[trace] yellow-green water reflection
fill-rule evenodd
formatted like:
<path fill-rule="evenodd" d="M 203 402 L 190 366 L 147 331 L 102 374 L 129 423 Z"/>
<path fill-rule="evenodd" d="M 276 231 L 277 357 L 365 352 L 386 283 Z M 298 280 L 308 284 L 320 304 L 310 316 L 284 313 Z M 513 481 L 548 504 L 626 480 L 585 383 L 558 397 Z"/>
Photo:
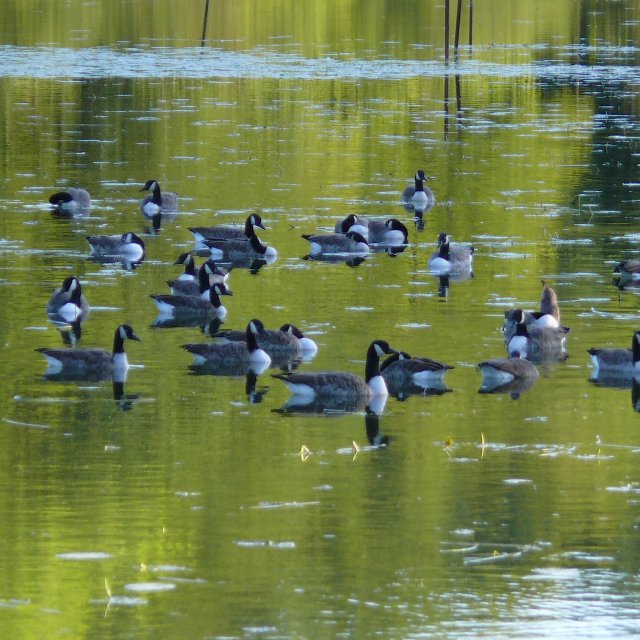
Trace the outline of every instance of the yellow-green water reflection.
<path fill-rule="evenodd" d="M 582 82 L 520 71 L 515 65 L 576 63 L 573 44 L 610 45 L 609 62 L 632 66 L 639 19 L 633 3 L 617 3 L 598 13 L 590 2 L 504 3 L 490 13 L 476 5 L 475 51 L 464 51 L 466 71 L 460 78 L 461 114 L 456 113 L 454 70 L 450 78 L 450 118 L 445 120 L 443 74 L 309 78 L 292 73 L 258 78 L 244 68 L 226 76 L 129 77 L 127 67 L 96 76 L 1 77 L 0 268 L 1 410 L 0 439 L 0 632 L 8 638 L 63 637 L 416 637 L 621 636 L 636 632 L 637 421 L 634 390 L 591 385 L 586 348 L 598 345 L 627 346 L 637 325 L 637 298 L 613 288 L 608 274 L 617 258 L 635 253 L 638 172 L 634 146 L 638 130 L 637 83 Z M 387 450 L 366 448 L 373 423 L 363 415 L 289 415 L 277 411 L 289 399 L 285 387 L 267 373 L 259 377 L 252 405 L 243 378 L 192 375 L 183 343 L 209 340 L 198 328 L 152 329 L 155 312 L 149 293 L 165 292 L 178 254 L 193 247 L 187 226 L 242 220 L 260 210 L 269 229 L 260 235 L 279 250 L 279 260 L 255 273 L 233 270 L 226 328 L 240 328 L 256 316 L 272 328 L 290 320 L 314 337 L 320 347 L 317 357 L 300 369 L 362 371 L 368 341 L 381 336 L 398 348 L 450 362 L 447 394 L 388 401 L 377 427 L 392 440 Z M 212 3 L 206 46 L 270 57 L 274 52 L 368 62 L 389 58 L 442 63 L 441 3 L 329 3 Z M 22 3 L 4 6 L 3 41 L 32 53 L 41 45 L 77 49 L 142 47 L 198 47 L 204 2 L 179 11 L 166 2 Z M 114 401 L 111 383 L 63 383 L 42 380 L 45 365 L 35 348 L 62 344 L 43 310 L 49 294 L 70 273 L 77 274 L 94 309 L 83 329 L 82 346 L 109 347 L 115 325 L 130 321 L 143 342 L 127 344 L 131 368 L 121 401 Z M 534 387 L 519 397 L 480 395 L 476 361 L 503 355 L 501 312 L 512 305 L 536 306 L 542 277 L 556 286 L 569 335 L 569 361 L 544 368 Z M 299 235 L 324 228 L 351 212 L 402 219 L 410 228 L 410 246 L 397 257 L 370 255 L 358 268 L 303 260 L 308 248 Z M 445 299 L 425 265 L 441 230 L 476 245 L 474 279 L 452 284 Z M 127 231 L 143 234 L 149 255 L 134 272 L 89 262 L 85 235 Z M 180 195 L 180 214 L 154 233 L 137 208 L 140 186 L 151 176 Z M 398 194 L 419 166 L 425 168 L 438 202 L 417 231 Z M 55 187 L 86 185 L 95 200 L 89 217 L 65 220 L 52 216 L 45 200 Z M 501 64 L 502 75 L 482 65 Z"/>

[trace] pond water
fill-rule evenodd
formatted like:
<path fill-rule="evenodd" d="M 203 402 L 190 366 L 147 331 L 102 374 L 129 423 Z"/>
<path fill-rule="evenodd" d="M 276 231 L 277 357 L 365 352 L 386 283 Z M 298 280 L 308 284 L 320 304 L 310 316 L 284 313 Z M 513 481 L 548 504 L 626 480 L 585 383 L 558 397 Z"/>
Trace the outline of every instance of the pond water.
<path fill-rule="evenodd" d="M 640 9 L 634 0 L 475 3 L 473 45 L 469 48 L 465 13 L 459 59 L 444 63 L 443 2 L 333 0 L 329 2 L 211 2 L 203 41 L 204 1 L 122 0 L 118 2 L 7 0 L 0 11 L 0 293 L 0 635 L 4 638 L 514 638 L 537 637 L 609 638 L 637 636 L 640 599 L 640 394 L 631 380 L 611 386 L 592 383 L 588 347 L 628 345 L 639 326 L 637 294 L 613 285 L 612 267 L 640 252 Z M 267 228 L 258 235 L 278 250 L 278 260 L 259 269 L 233 268 L 224 329 L 241 329 L 254 317 L 272 329 L 290 321 L 318 343 L 318 354 L 298 371 L 338 370 L 362 374 L 370 341 L 385 338 L 392 347 L 450 363 L 444 390 L 388 400 L 381 412 L 285 409 L 290 395 L 271 369 L 260 375 L 198 375 L 182 344 L 212 340 L 201 327 L 158 327 L 151 293 L 168 293 L 166 282 L 181 273 L 175 258 L 195 246 L 187 227 L 242 222 L 260 212 Z M 567 335 L 568 360 L 544 365 L 532 389 L 516 394 L 481 394 L 477 362 L 506 355 L 501 328 L 505 309 L 538 306 L 542 278 L 556 289 Z M 40 348 L 63 347 L 63 335 L 48 319 L 44 308 L 53 288 L 75 273 L 92 307 L 78 346 L 110 348 L 116 325 L 129 322 L 142 341 L 125 343 L 131 366 L 125 383 L 47 380 Z M 402 253 L 375 252 L 362 261 L 311 261 L 302 234 L 328 230 L 349 213 L 384 219 L 396 216 L 409 227 L 409 245 Z M 129 232 L 144 239 L 147 256 L 135 269 L 91 261 L 85 236 Z M 473 277 L 443 282 L 426 268 L 440 231 L 475 247 Z M 139 214 L 140 187 L 151 177 L 179 195 L 179 211 L 154 225 Z M 422 167 L 438 202 L 417 225 L 399 195 Z M 49 194 L 72 185 L 89 189 L 93 203 L 86 215 L 58 216 L 48 204 Z"/>

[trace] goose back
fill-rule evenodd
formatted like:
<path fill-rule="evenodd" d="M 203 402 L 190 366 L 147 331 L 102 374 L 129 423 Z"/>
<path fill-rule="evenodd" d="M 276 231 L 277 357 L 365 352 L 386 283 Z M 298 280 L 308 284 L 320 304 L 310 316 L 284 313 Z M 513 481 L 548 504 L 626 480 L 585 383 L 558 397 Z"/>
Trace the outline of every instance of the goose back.
<path fill-rule="evenodd" d="M 292 394 L 310 397 L 330 396 L 336 398 L 351 398 L 361 396 L 387 396 L 388 392 L 385 382 L 380 373 L 380 365 L 379 360 L 382 355 L 388 355 L 395 352 L 386 341 L 376 340 L 369 345 L 365 365 L 365 379 L 348 372 L 320 372 L 298 373 L 286 373 L 274 375 L 274 377 L 283 381 Z"/>
<path fill-rule="evenodd" d="M 369 250 L 369 246 L 365 238 L 361 234 L 350 231 L 345 234 L 303 234 L 302 237 L 310 243 L 310 255 L 325 254 L 366 254 Z"/>
<path fill-rule="evenodd" d="M 202 227 L 189 227 L 189 231 L 193 234 L 197 245 L 202 246 L 206 246 L 206 241 L 211 240 L 229 240 L 233 239 L 242 240 L 246 240 L 255 234 L 255 228 L 265 229 L 261 216 L 258 214 L 251 214 L 246 218 L 244 227 L 233 225 L 201 226 Z"/>

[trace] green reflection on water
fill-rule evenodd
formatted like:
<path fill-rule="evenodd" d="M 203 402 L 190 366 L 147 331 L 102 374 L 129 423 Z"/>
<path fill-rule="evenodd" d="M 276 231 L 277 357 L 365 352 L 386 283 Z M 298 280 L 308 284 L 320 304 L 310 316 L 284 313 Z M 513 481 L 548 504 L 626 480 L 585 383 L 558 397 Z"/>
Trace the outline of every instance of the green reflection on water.
<path fill-rule="evenodd" d="M 633 232 L 633 192 L 619 186 L 638 179 L 628 138 L 616 142 L 620 123 L 609 121 L 606 135 L 594 128 L 594 115 L 610 97 L 637 134 L 638 98 L 596 94 L 596 89 L 481 76 L 461 79 L 462 118 L 452 118 L 444 139 L 443 78 L 411 78 L 403 81 L 193 80 L 59 80 L 2 79 L 1 317 L 2 391 L 0 530 L 4 551 L 0 556 L 0 629 L 14 637 L 203 637 L 257 635 L 299 637 L 444 635 L 458 636 L 460 628 L 497 635 L 537 630 L 523 610 L 556 606 L 557 630 L 574 607 L 614 626 L 637 601 L 637 585 L 618 583 L 638 566 L 634 532 L 637 509 L 635 414 L 630 392 L 589 385 L 586 348 L 598 344 L 626 345 L 635 326 L 636 299 L 611 289 L 606 261 L 635 246 L 611 237 Z M 289 320 L 312 332 L 321 349 L 309 368 L 361 371 L 369 339 L 382 336 L 398 348 L 451 362 L 448 395 L 388 402 L 379 429 L 392 437 L 389 450 L 351 452 L 367 443 L 365 416 L 284 416 L 274 411 L 289 397 L 281 383 L 261 375 L 262 403 L 249 404 L 243 379 L 190 375 L 183 343 L 208 339 L 197 329 L 153 330 L 154 308 L 147 294 L 165 291 L 177 254 L 192 247 L 188 226 L 216 221 L 239 221 L 259 209 L 270 228 L 261 235 L 279 249 L 279 261 L 254 275 L 234 269 L 227 327 L 238 328 L 257 315 L 270 327 Z M 344 51 L 358 57 L 417 58 L 414 44 L 429 42 L 424 58 L 439 58 L 439 6 L 427 5 L 422 23 L 411 21 L 418 3 L 309 4 L 304 16 L 275 3 L 264 20 L 252 3 L 214 3 L 208 37 L 239 49 L 273 46 L 272 35 L 289 35 L 281 47 L 312 56 Z M 89 4 L 25 2 L 4 7 L 17 45 L 56 44 L 81 47 L 156 39 L 194 44 L 200 31 L 200 9 L 170 13 L 164 3 Z M 110 383 L 91 385 L 44 382 L 44 364 L 34 348 L 61 344 L 43 311 L 48 294 L 71 271 L 81 277 L 94 311 L 84 328 L 83 345 L 108 347 L 115 324 L 129 321 L 144 341 L 127 346 L 132 368 L 125 386 L 131 405 L 114 402 Z M 503 309 L 516 303 L 534 307 L 543 275 L 557 287 L 566 324 L 572 327 L 569 362 L 545 369 L 533 389 L 518 398 L 477 395 L 480 380 L 473 363 L 504 353 L 499 329 Z M 299 234 L 327 226 L 351 211 L 412 221 L 399 204 L 399 192 L 422 165 L 439 200 L 421 232 L 411 228 L 411 247 L 395 258 L 373 255 L 357 268 L 303 261 L 307 248 Z M 610 43 L 626 42 L 636 26 L 619 20 L 617 4 L 597 22 L 590 3 L 505 4 L 503 13 L 478 14 L 477 41 L 509 44 L 574 42 L 590 24 Z M 181 215 L 146 236 L 148 260 L 132 273 L 87 262 L 86 233 L 146 230 L 137 208 L 138 188 L 151 176 L 181 195 Z M 426 261 L 441 229 L 478 247 L 474 280 L 452 284 L 447 299 L 438 296 L 438 282 L 426 272 Z M 91 189 L 95 206 L 87 220 L 55 220 L 43 204 L 54 187 L 78 183 Z M 176 583 L 172 592 L 138 594 L 147 604 L 118 605 L 128 585 L 147 582 Z M 603 601 L 594 609 L 574 603 L 576 594 L 594 595 L 590 578 L 605 582 Z M 573 580 L 534 579 L 540 569 L 577 570 Z M 59 553 L 110 553 L 104 560 L 65 560 Z M 520 63 L 533 53 L 515 46 L 500 59 Z M 596 184 L 595 212 L 576 197 Z M 591 307 L 628 316 L 617 323 L 590 313 Z M 599 159 L 615 147 L 618 171 Z M 62 40 L 63 25 L 77 31 L 78 41 Z M 599 214 L 599 199 L 618 208 L 614 214 Z M 303 443 L 313 452 L 304 463 L 298 454 Z M 486 563 L 506 550 L 522 554 Z M 115 599 L 108 608 L 105 578 Z"/>

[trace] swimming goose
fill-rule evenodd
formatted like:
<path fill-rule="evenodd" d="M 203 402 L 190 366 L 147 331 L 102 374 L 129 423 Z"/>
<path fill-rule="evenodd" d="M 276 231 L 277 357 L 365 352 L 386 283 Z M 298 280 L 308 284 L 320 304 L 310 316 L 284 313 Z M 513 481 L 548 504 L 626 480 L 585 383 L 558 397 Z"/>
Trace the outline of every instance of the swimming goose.
<path fill-rule="evenodd" d="M 295 326 L 289 323 L 285 323 L 280 327 L 280 331 L 289 333 L 298 339 L 300 350 L 304 356 L 308 358 L 316 353 L 318 349 L 317 344 L 312 339 L 307 337 Z"/>
<path fill-rule="evenodd" d="M 126 232 L 121 235 L 102 235 L 86 236 L 93 255 L 99 258 L 113 258 L 124 259 L 130 262 L 140 262 L 144 258 L 145 248 L 144 242 L 133 232 Z"/>
<path fill-rule="evenodd" d="M 636 280 L 640 279 L 640 259 L 630 259 L 625 261 L 621 261 L 615 268 L 613 272 L 614 277 L 629 280 Z"/>
<path fill-rule="evenodd" d="M 204 247 L 207 240 L 226 240 L 233 239 L 246 240 L 255 234 L 255 227 L 265 230 L 260 214 L 251 214 L 246 219 L 244 227 L 229 225 L 221 225 L 206 227 L 190 227 L 189 230 L 194 236 L 197 245 Z"/>
<path fill-rule="evenodd" d="M 482 374 L 482 382 L 478 393 L 509 393 L 514 400 L 532 387 L 538 377 L 538 372 L 535 366 L 528 360 L 520 357 L 519 352 L 514 351 L 509 358 L 494 359 L 482 362 L 477 365 Z"/>
<path fill-rule="evenodd" d="M 292 394 L 309 398 L 315 397 L 354 398 L 362 396 L 369 398 L 378 396 L 384 398 L 388 395 L 387 386 L 380 372 L 380 365 L 379 360 L 382 355 L 396 353 L 385 340 L 376 340 L 370 344 L 367 353 L 364 380 L 353 373 L 341 372 L 284 373 L 272 376 L 283 381 L 289 389 Z"/>
<path fill-rule="evenodd" d="M 350 231 L 356 233 L 360 233 L 363 237 L 367 237 L 370 222 L 355 214 L 349 214 L 342 220 L 337 222 L 334 227 L 335 233 L 345 234 Z"/>
<path fill-rule="evenodd" d="M 507 351 L 512 356 L 517 352 L 521 357 L 537 362 L 541 361 L 560 360 L 566 359 L 567 355 L 565 348 L 567 334 L 570 330 L 565 327 L 555 327 L 527 325 L 525 321 L 517 324 L 515 333 L 507 344 Z"/>
<path fill-rule="evenodd" d="M 208 291 L 211 286 L 216 283 L 226 284 L 229 274 L 227 270 L 220 268 L 213 260 L 207 260 L 199 270 L 196 279 L 188 280 L 179 278 L 171 281 L 166 281 L 169 287 L 172 295 L 189 296 L 199 296 L 207 300 L 209 299 L 209 295 Z"/>
<path fill-rule="evenodd" d="M 277 252 L 275 248 L 262 243 L 254 233 L 248 239 L 210 240 L 205 241 L 205 245 L 210 249 L 212 259 L 217 261 L 228 262 L 235 264 L 243 264 L 257 260 L 261 260 L 270 263 L 274 262 L 277 258 Z"/>
<path fill-rule="evenodd" d="M 257 338 L 258 334 L 265 329 L 261 320 L 253 319 L 247 325 L 245 332 L 245 340 L 213 343 L 195 344 L 186 344 L 181 346 L 194 356 L 194 363 L 199 365 L 211 363 L 233 366 L 254 364 L 266 368 L 271 362 L 270 356 L 258 345 Z"/>
<path fill-rule="evenodd" d="M 83 294 L 80 282 L 75 276 L 69 276 L 63 280 L 62 286 L 53 292 L 46 306 L 46 312 L 53 319 L 60 319 L 68 323 L 83 322 L 89 314 L 90 307 L 87 300 Z"/>
<path fill-rule="evenodd" d="M 163 212 L 175 212 L 178 210 L 177 195 L 172 192 L 162 192 L 157 181 L 152 179 L 147 181 L 140 191 L 151 191 L 146 197 L 140 201 L 140 209 L 142 214 L 148 218 L 154 218 Z"/>
<path fill-rule="evenodd" d="M 314 234 L 316 235 L 303 234 L 302 237 L 309 242 L 311 247 L 310 253 L 311 257 L 320 254 L 358 254 L 360 255 L 369 253 L 369 246 L 366 240 L 361 234 L 351 231 L 345 234 Z"/>
<path fill-rule="evenodd" d="M 503 331 L 506 344 L 515 335 L 518 324 L 525 324 L 529 327 L 544 327 L 557 328 L 560 326 L 554 316 L 540 312 L 531 312 L 525 311 L 519 308 L 514 308 L 504 312 L 505 319 L 503 325 Z"/>
<path fill-rule="evenodd" d="M 180 264 L 184 266 L 184 272 L 176 280 L 196 281 L 198 272 L 198 268 L 196 267 L 194 258 L 191 252 L 186 252 L 179 255 L 179 256 L 173 264 L 178 265 Z"/>
<path fill-rule="evenodd" d="M 427 389 L 431 387 L 441 387 L 443 383 L 443 377 L 446 372 L 454 367 L 429 358 L 419 357 L 413 357 L 404 351 L 392 355 L 382 363 L 380 370 L 390 392 L 395 396 L 402 391 L 414 388 Z"/>
<path fill-rule="evenodd" d="M 381 244 L 397 246 L 407 244 L 408 242 L 408 231 L 405 225 L 399 219 L 391 218 L 384 221 L 370 221 L 368 228 L 368 240 L 369 244 Z"/>
<path fill-rule="evenodd" d="M 521 356 L 518 351 L 513 351 L 510 357 L 489 360 L 478 363 L 477 367 L 481 371 L 483 378 L 483 387 L 494 389 L 512 382 L 517 379 L 534 379 L 538 377 L 538 371 L 534 365 L 529 361 Z"/>
<path fill-rule="evenodd" d="M 428 265 L 430 270 L 440 273 L 446 273 L 452 271 L 459 271 L 470 270 L 472 265 L 473 255 L 475 250 L 473 246 L 465 245 L 450 245 L 450 236 L 445 233 L 440 233 L 438 240 L 438 251 L 433 254 L 429 260 Z"/>
<path fill-rule="evenodd" d="M 112 353 L 102 349 L 81 349 L 77 348 L 63 349 L 40 348 L 36 350 L 46 358 L 48 369 L 44 376 L 48 378 L 64 380 L 102 380 L 111 376 L 116 380 L 123 381 L 126 376 L 128 365 L 123 343 L 127 339 L 140 341 L 129 324 L 122 324 L 115 330 Z"/>
<path fill-rule="evenodd" d="M 296 359 L 304 356 L 308 358 L 316 353 L 317 345 L 311 340 L 307 338 L 293 325 L 287 323 L 276 330 L 265 329 L 261 322 L 255 337 L 260 348 L 264 350 L 273 360 L 279 361 Z M 246 341 L 246 331 L 224 331 L 217 333 L 214 337 L 227 341 L 238 342 Z"/>
<path fill-rule="evenodd" d="M 86 189 L 69 187 L 67 190 L 55 193 L 49 197 L 49 203 L 61 211 L 69 213 L 74 213 L 78 211 L 87 211 L 90 207 L 90 195 Z"/>
<path fill-rule="evenodd" d="M 150 295 L 157 307 L 159 314 L 166 317 L 205 317 L 214 316 L 220 319 L 224 319 L 228 312 L 219 299 L 221 295 L 232 295 L 231 291 L 227 289 L 225 285 L 221 283 L 216 283 L 208 289 L 208 299 L 198 296 L 189 296 L 153 294 Z"/>
<path fill-rule="evenodd" d="M 402 199 L 406 202 L 411 203 L 418 211 L 424 211 L 433 207 L 435 203 L 435 197 L 433 193 L 429 188 L 425 186 L 426 178 L 425 174 L 423 170 L 418 170 L 414 177 L 414 185 L 410 185 L 405 188 L 402 193 Z"/>
<path fill-rule="evenodd" d="M 540 302 L 540 312 L 531 312 L 525 311 L 519 308 L 510 309 L 504 313 L 505 319 L 503 325 L 503 330 L 505 337 L 507 343 L 515 333 L 518 323 L 524 323 L 529 326 L 550 327 L 556 328 L 560 326 L 560 311 L 556 294 L 553 288 L 547 285 L 543 279 L 543 289 Z"/>
<path fill-rule="evenodd" d="M 593 377 L 598 377 L 599 373 L 619 376 L 630 377 L 640 374 L 640 331 L 636 331 L 633 335 L 631 349 L 613 348 L 592 348 L 588 350 L 594 367 Z"/>
<path fill-rule="evenodd" d="M 363 221 L 354 214 L 350 214 L 343 221 L 336 224 L 336 233 L 342 233 L 353 232 L 358 233 L 364 237 L 368 244 L 402 245 L 408 243 L 408 231 L 405 225 L 397 219 L 393 218 L 387 219 L 386 221 L 378 220 Z"/>

